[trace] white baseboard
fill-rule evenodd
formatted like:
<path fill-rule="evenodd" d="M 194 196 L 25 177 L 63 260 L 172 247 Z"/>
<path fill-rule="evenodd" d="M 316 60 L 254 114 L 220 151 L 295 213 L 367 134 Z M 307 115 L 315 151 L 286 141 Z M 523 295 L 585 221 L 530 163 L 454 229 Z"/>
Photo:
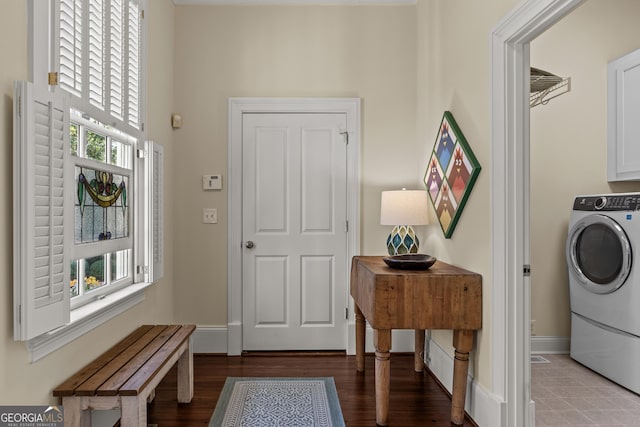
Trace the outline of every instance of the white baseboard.
<path fill-rule="evenodd" d="M 531 336 L 531 354 L 568 354 L 570 350 L 570 337 L 546 336 Z"/>
<path fill-rule="evenodd" d="M 216 353 L 227 354 L 227 328 L 223 326 L 197 326 L 192 336 L 193 350 L 194 353 Z"/>
<path fill-rule="evenodd" d="M 193 334 L 193 353 L 222 353 L 232 355 L 239 355 L 229 351 L 228 342 L 228 328 L 224 326 L 197 326 L 196 330 Z M 392 330 L 392 352 L 414 352 L 414 330 Z M 365 352 L 374 352 L 373 343 L 373 330 L 367 325 L 365 336 Z M 355 326 L 348 328 L 349 335 L 349 343 L 355 343 Z M 238 348 L 242 348 L 240 343 L 232 343 L 229 347 Z M 347 354 L 355 354 L 355 345 L 351 352 L 348 348 Z M 242 327 L 238 325 L 230 325 L 229 328 Z"/>
<path fill-rule="evenodd" d="M 473 377 L 473 363 L 469 363 L 469 374 L 467 378 L 467 387 L 465 405 L 465 410 L 476 423 L 481 427 L 488 427 L 501 426 L 506 415 L 506 404 L 497 396 L 487 390 L 475 381 Z M 434 341 L 429 339 L 427 344 L 428 354 L 426 359 L 427 365 L 432 372 L 450 393 L 452 392 L 454 356 L 447 352 Z"/>

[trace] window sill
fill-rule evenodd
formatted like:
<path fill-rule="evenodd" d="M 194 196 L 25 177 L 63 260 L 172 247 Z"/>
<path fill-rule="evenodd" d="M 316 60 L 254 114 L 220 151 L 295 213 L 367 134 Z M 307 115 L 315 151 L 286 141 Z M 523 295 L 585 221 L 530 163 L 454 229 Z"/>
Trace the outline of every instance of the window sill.
<path fill-rule="evenodd" d="M 71 311 L 71 320 L 69 324 L 27 341 L 27 346 L 30 356 L 30 361 L 34 362 L 44 357 L 118 315 L 126 311 L 144 300 L 144 290 L 152 283 L 139 283 L 131 285 L 104 298 L 79 307 Z"/>

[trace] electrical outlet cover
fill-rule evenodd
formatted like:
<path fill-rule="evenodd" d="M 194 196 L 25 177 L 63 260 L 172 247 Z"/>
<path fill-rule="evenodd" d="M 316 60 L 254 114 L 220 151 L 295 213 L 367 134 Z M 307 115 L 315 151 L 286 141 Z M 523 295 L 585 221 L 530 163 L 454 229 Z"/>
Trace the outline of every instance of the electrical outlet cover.
<path fill-rule="evenodd" d="M 213 208 L 204 208 L 203 211 L 203 223 L 208 224 L 213 224 L 217 223 L 217 209 Z"/>

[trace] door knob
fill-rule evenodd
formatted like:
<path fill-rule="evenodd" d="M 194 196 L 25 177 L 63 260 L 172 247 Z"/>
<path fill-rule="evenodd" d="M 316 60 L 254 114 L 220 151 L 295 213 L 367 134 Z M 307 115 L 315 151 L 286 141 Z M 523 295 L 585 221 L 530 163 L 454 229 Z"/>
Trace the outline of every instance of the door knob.
<path fill-rule="evenodd" d="M 254 242 L 249 240 L 249 241 L 246 242 L 245 245 L 246 248 L 250 249 L 254 247 Z"/>

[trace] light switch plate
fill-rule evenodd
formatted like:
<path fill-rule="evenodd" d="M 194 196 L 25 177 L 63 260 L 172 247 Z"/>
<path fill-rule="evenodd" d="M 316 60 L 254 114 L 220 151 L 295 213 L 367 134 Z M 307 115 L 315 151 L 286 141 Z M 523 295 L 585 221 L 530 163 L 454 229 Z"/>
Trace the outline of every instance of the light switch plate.
<path fill-rule="evenodd" d="M 182 118 L 180 114 L 172 114 L 171 118 L 171 122 L 172 128 L 177 129 L 181 128 L 182 126 Z"/>
<path fill-rule="evenodd" d="M 211 175 L 203 175 L 203 190 L 222 190 L 222 174 L 213 174 Z"/>

